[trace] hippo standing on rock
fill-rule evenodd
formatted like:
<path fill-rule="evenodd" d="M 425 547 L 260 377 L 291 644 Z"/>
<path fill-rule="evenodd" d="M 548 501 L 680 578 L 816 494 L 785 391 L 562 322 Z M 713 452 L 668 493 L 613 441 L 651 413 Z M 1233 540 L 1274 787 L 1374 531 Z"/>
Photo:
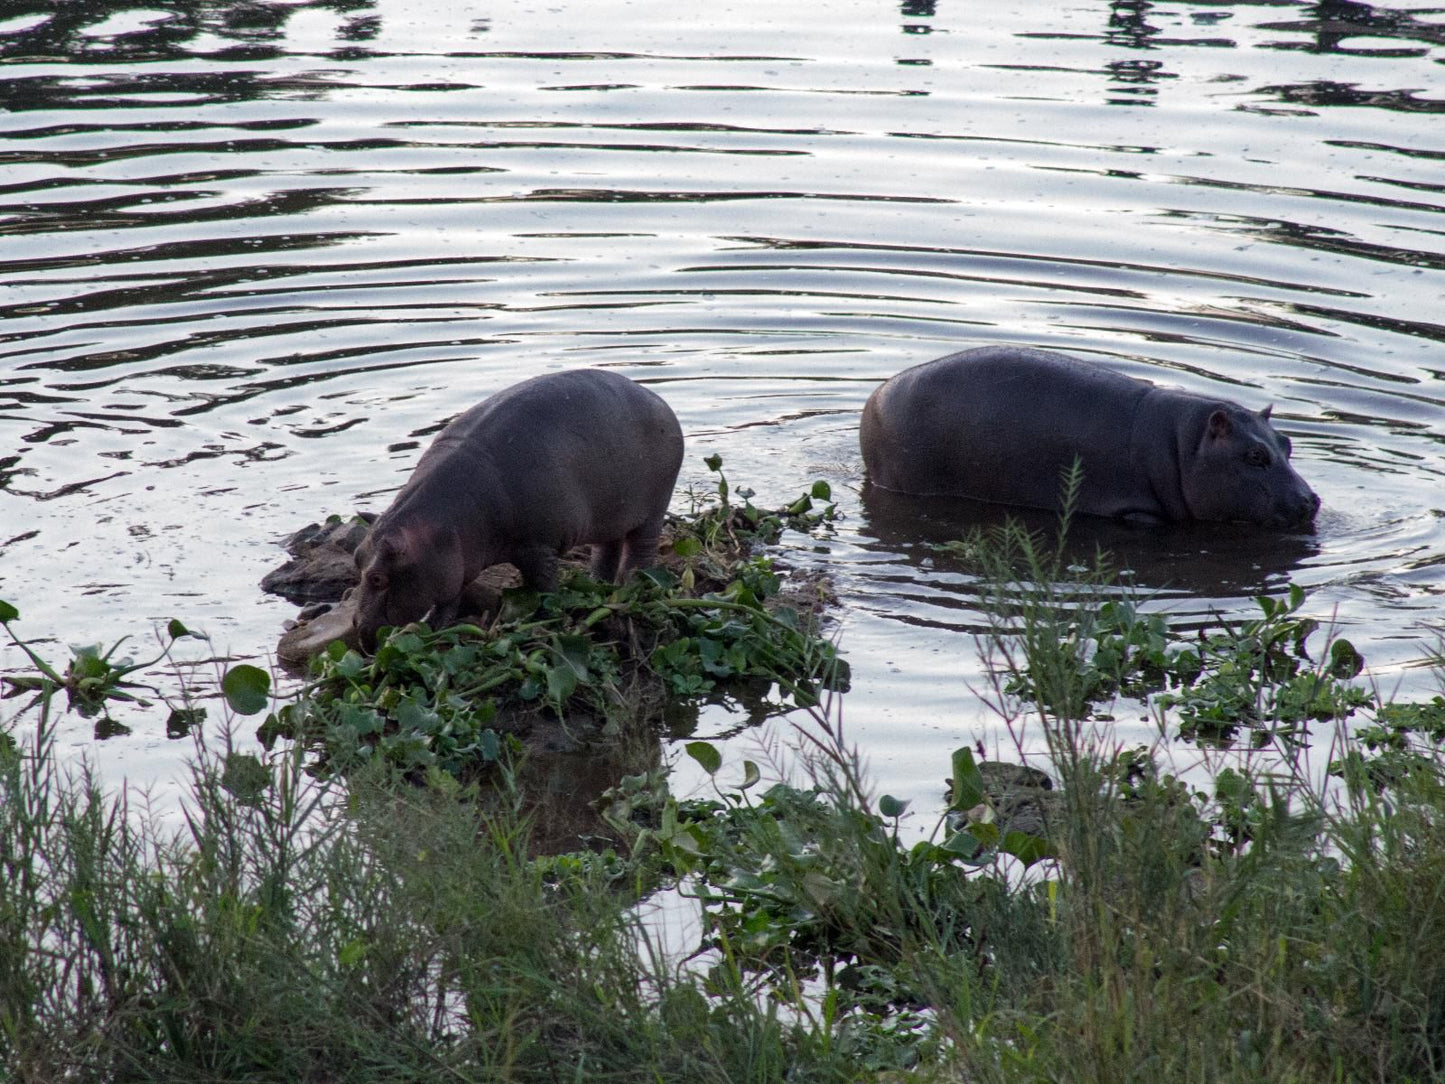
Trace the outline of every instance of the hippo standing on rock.
<path fill-rule="evenodd" d="M 545 591 L 556 586 L 558 556 L 577 544 L 592 543 L 594 577 L 611 581 L 634 568 L 652 564 L 683 456 L 683 437 L 675 414 L 659 396 L 616 372 L 586 369 L 540 376 L 507 388 L 461 414 L 439 433 L 393 501 L 357 549 L 356 627 L 363 646 L 372 647 L 378 629 L 426 618 L 437 628 L 455 621 L 463 589 L 485 568 L 504 561 L 515 565 L 528 585 Z"/>
<path fill-rule="evenodd" d="M 875 389 L 863 410 L 860 439 L 869 481 L 886 489 L 921 495 L 950 495 L 1041 509 L 1059 509 L 1062 479 L 1077 457 L 1083 473 L 1074 508 L 1081 512 L 1148 522 L 1199 521 L 1242 522 L 1272 528 L 1305 528 L 1313 522 L 1320 500 L 1289 464 L 1290 442 L 1269 424 L 1269 407 L 1255 414 L 1232 402 L 1160 387 L 1066 355 L 1014 347 L 986 347 L 959 352 L 903 371 Z"/>

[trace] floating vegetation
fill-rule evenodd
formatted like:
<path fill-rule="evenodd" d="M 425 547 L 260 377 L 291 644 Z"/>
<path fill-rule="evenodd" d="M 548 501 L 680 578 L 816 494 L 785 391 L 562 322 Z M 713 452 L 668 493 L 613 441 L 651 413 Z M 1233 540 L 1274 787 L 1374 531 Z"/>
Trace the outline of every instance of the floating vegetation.
<path fill-rule="evenodd" d="M 771 558 L 750 553 L 755 544 L 776 541 L 785 530 L 807 531 L 827 526 L 836 515 L 827 486 L 823 481 L 785 507 L 769 510 L 752 505 L 750 490 L 734 495 L 716 456 L 706 462 L 719 475 L 714 494 L 694 499 L 692 512 L 669 523 L 670 549 L 664 564 L 635 574 L 622 586 L 596 582 L 578 568 L 565 571 L 557 591 L 541 594 L 521 587 L 504 590 L 496 611 L 477 622 L 436 630 L 419 623 L 383 632 L 373 657 L 335 641 L 315 661 L 305 693 L 267 716 L 259 731 L 268 748 L 278 737 L 297 739 L 317 749 L 323 769 L 347 771 L 377 757 L 408 774 L 438 769 L 460 779 L 492 763 L 541 720 L 557 721 L 576 735 L 615 737 L 627 724 L 661 722 L 676 705 L 724 695 L 746 703 L 753 718 L 817 703 L 823 690 L 845 687 L 847 666 L 816 626 L 827 584 L 801 576 L 791 593 Z"/>

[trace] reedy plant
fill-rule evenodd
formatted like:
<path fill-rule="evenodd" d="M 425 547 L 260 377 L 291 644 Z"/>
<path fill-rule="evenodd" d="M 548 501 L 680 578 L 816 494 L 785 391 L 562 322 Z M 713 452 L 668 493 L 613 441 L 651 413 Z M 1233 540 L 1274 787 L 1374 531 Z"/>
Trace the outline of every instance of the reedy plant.
<path fill-rule="evenodd" d="M 1333 769 L 1346 783 L 1332 790 L 1309 764 L 1305 718 L 1338 722 L 1360 706 L 1374 706 L 1379 717 L 1431 719 L 1432 704 L 1413 712 L 1379 703 L 1372 691 L 1349 683 L 1364 665 L 1351 645 L 1335 637 L 1316 663 L 1304 648 L 1317 623 L 1299 615 L 1305 594 L 1293 587 L 1286 600 L 1260 599 L 1261 618 L 1182 644 L 1111 585 L 1101 560 L 1091 569 L 1069 569 L 1057 548 L 1010 526 L 993 548 L 972 543 L 988 563 L 983 593 L 1000 616 L 986 644 L 996 676 L 992 701 L 1009 726 L 1041 725 L 1049 761 L 1064 793 L 1048 831 L 1059 857 L 1044 890 L 1063 963 L 1045 980 L 992 1013 L 981 1044 L 978 1022 L 955 1033 L 970 1079 L 1077 1081 L 1445 1080 L 1441 1036 L 1445 951 L 1436 951 L 1437 902 L 1445 893 L 1440 833 L 1445 796 L 1445 757 L 1425 753 L 1381 773 L 1342 730 Z M 1204 764 L 1205 790 L 1159 768 L 1162 750 L 1112 747 L 1095 704 L 1106 696 L 1159 689 L 1172 681 L 1166 703 L 1194 730 L 1212 703 L 1265 736 L 1271 756 L 1232 767 Z"/>

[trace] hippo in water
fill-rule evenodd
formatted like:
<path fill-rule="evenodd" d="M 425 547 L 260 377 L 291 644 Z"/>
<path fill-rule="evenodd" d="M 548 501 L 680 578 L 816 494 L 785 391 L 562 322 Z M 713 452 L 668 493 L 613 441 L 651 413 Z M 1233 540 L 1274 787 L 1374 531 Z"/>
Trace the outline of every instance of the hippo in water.
<path fill-rule="evenodd" d="M 1269 424 L 1270 408 L 1255 413 L 1229 401 L 1159 387 L 1066 355 L 1016 347 L 984 347 L 952 354 L 901 372 L 874 390 L 863 411 L 859 441 L 871 484 L 910 494 L 963 496 L 991 502 L 1046 509 L 1060 508 L 1062 480 L 1077 457 L 1083 474 L 1074 509 L 1081 512 L 1147 522 L 1200 521 L 1241 522 L 1272 528 L 1306 528 L 1313 520 L 1321 502 L 1289 464 L 1290 442 Z"/>
<path fill-rule="evenodd" d="M 592 575 L 609 581 L 656 560 L 659 537 L 683 456 L 683 436 L 676 416 L 660 397 L 618 373 L 586 369 L 539 376 L 500 391 L 447 424 L 419 460 L 412 475 L 354 553 L 360 581 L 354 593 L 357 631 L 363 646 L 372 647 L 378 629 L 424 619 L 439 629 L 455 621 L 464 588 L 486 567 L 506 561 L 516 566 L 527 585 L 543 590 L 556 587 L 558 556 L 577 544 L 592 543 Z"/>

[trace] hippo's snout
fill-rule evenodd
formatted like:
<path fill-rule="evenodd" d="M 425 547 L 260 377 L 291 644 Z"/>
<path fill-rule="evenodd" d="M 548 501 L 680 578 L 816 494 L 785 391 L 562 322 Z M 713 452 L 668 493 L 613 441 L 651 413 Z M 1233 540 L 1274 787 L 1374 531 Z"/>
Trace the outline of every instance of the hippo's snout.
<path fill-rule="evenodd" d="M 1313 491 L 1309 491 L 1307 499 L 1307 511 L 1304 518 L 1309 522 L 1313 522 L 1321 505 L 1321 500 Z"/>
<path fill-rule="evenodd" d="M 1312 525 L 1321 506 L 1321 501 L 1318 495 L 1305 485 L 1302 492 L 1283 504 L 1278 510 L 1271 525 L 1283 529 L 1306 529 Z"/>

